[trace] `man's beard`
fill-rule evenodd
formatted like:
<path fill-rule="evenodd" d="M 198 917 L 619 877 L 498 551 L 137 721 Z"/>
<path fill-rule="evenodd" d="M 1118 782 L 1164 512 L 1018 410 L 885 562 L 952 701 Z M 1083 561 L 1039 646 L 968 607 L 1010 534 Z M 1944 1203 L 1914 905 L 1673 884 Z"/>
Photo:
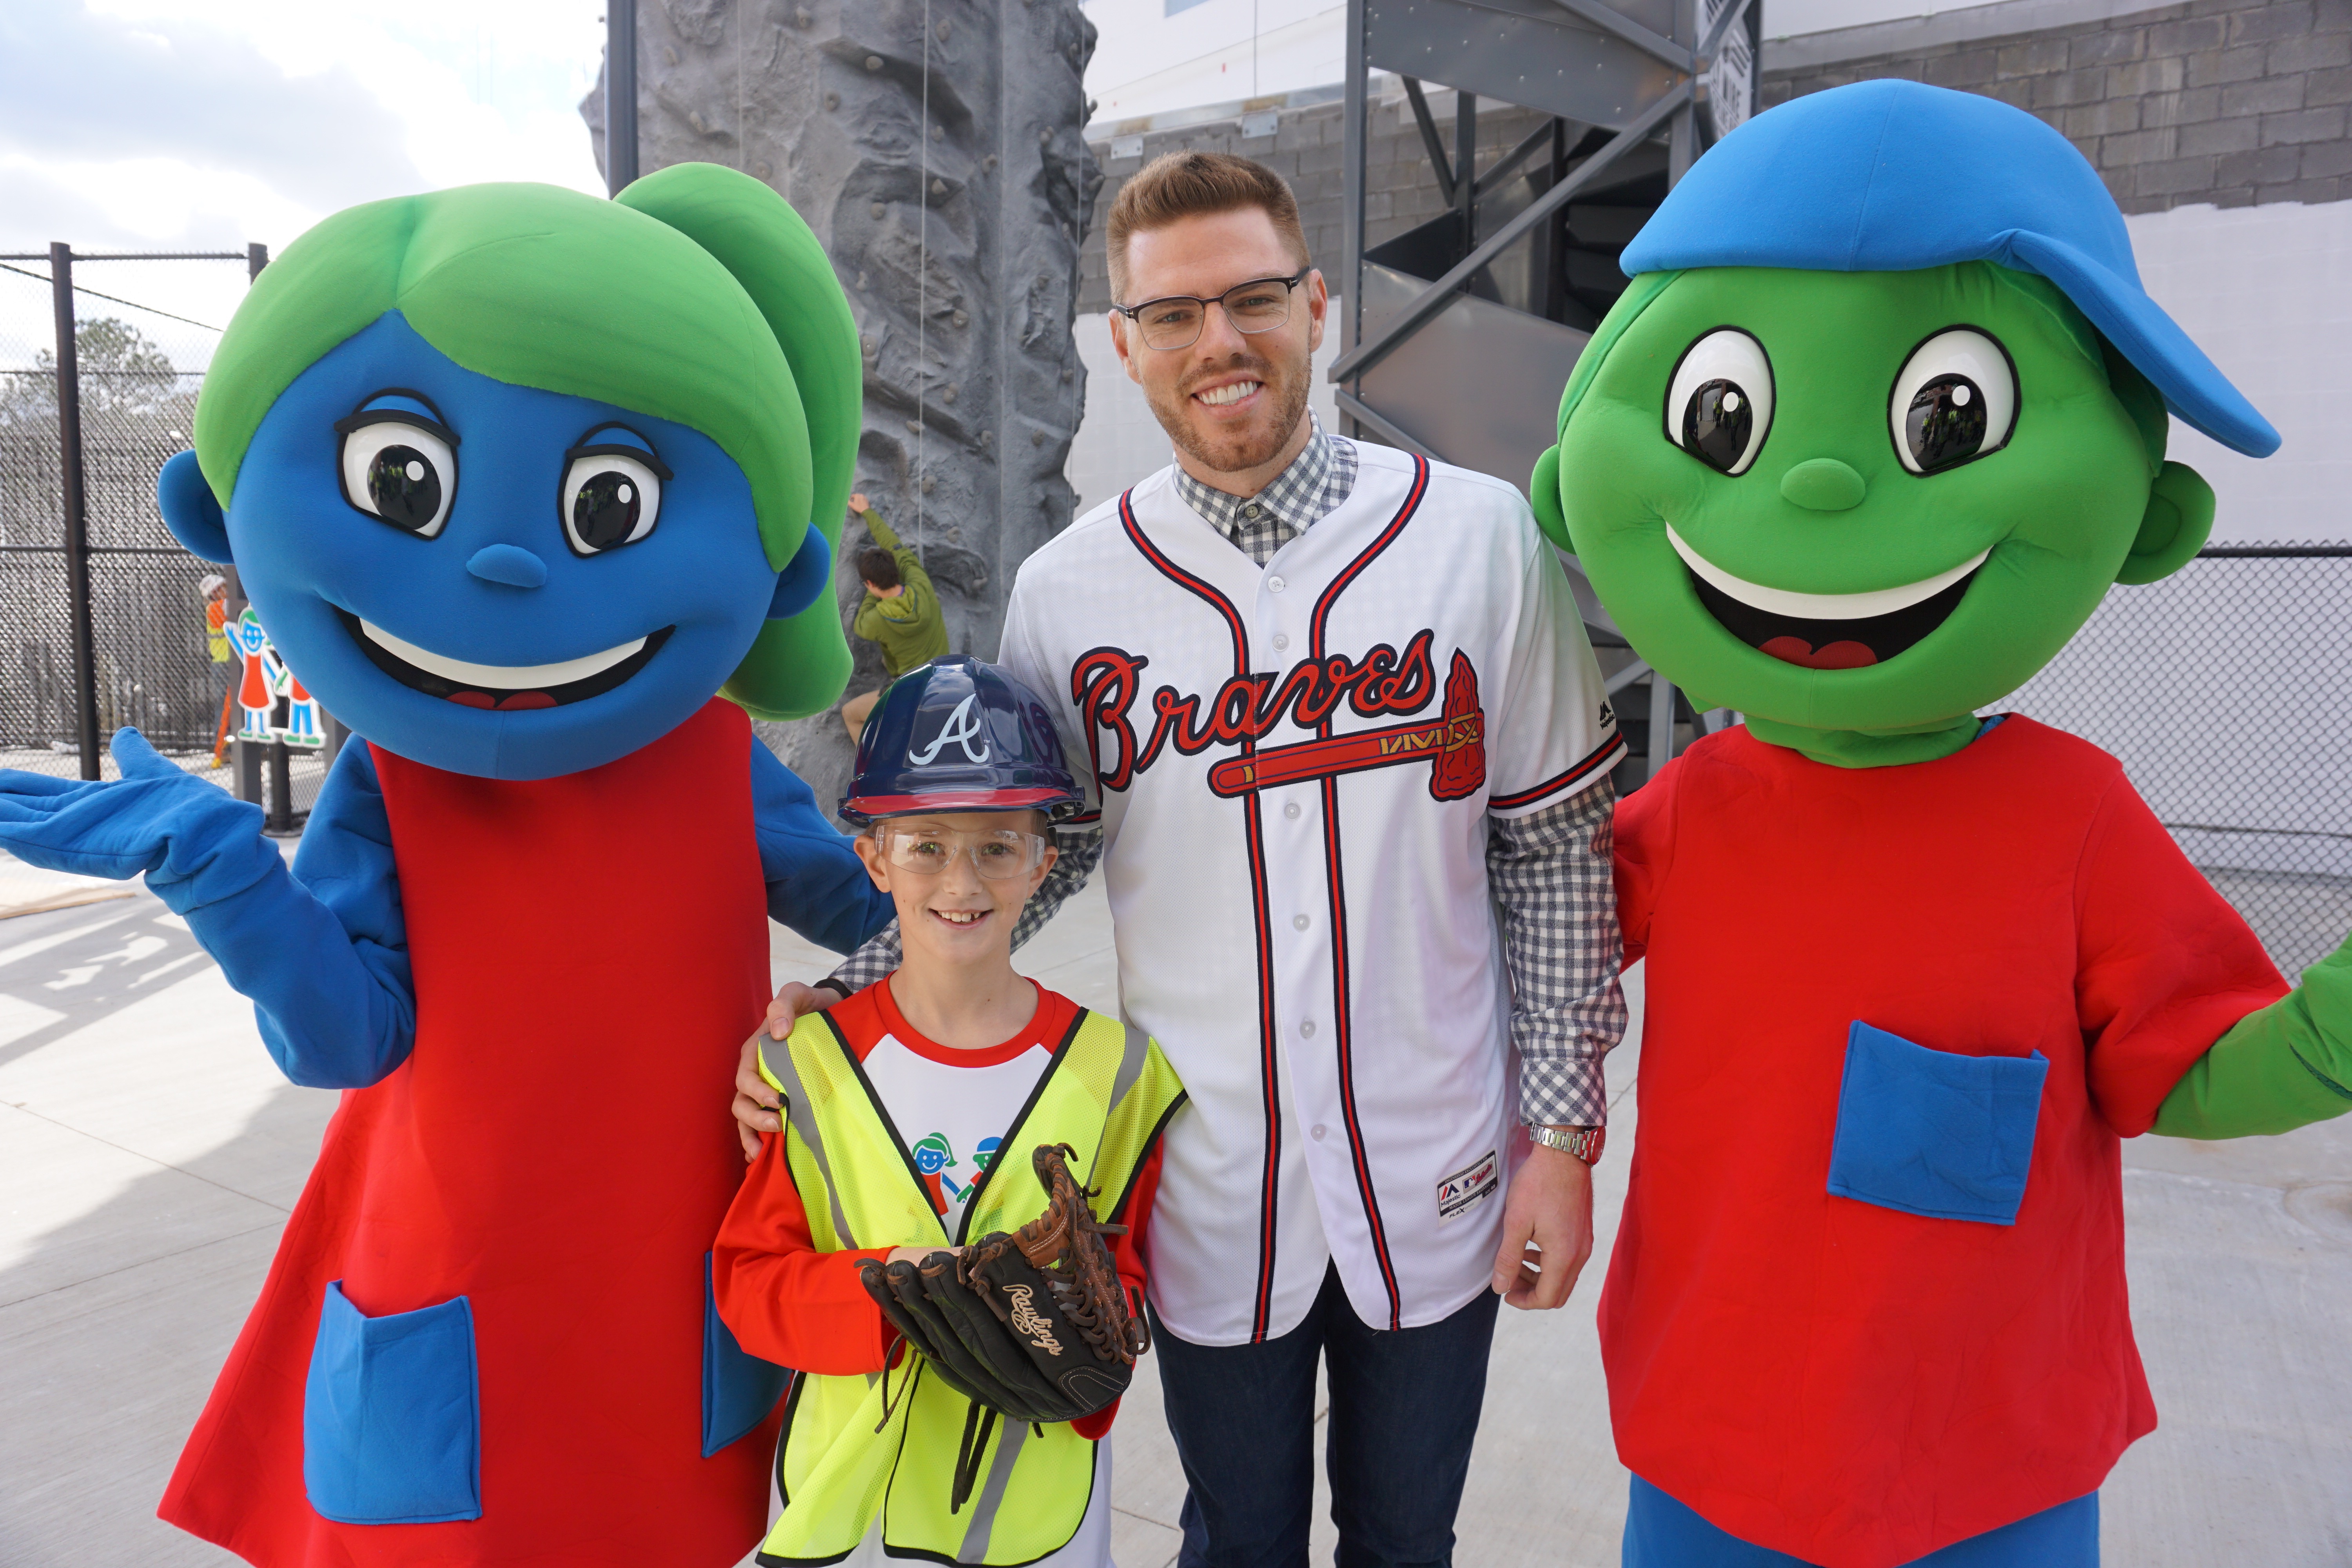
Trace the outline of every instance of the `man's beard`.
<path fill-rule="evenodd" d="M 1166 403 L 1158 395 L 1150 398 L 1156 417 L 1179 450 L 1213 473 L 1234 473 L 1259 468 L 1275 458 L 1297 429 L 1308 402 L 1310 367 L 1304 356 L 1287 371 L 1255 355 L 1242 357 L 1194 376 Z M 1271 421 L 1229 431 L 1203 432 L 1193 424 L 1192 389 L 1207 381 L 1240 373 L 1258 380 L 1275 406 Z"/>

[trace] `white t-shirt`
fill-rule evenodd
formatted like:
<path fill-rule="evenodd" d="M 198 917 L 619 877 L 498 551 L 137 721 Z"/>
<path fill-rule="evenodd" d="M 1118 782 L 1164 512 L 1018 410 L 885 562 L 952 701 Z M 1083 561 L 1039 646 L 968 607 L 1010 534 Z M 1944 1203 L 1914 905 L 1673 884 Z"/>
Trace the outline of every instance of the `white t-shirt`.
<path fill-rule="evenodd" d="M 1038 1007 L 1026 1026 L 1010 1040 L 982 1049 L 957 1049 L 930 1042 L 906 1022 L 886 981 L 873 989 L 883 1031 L 860 1058 L 863 1069 L 932 1194 L 950 1236 L 955 1237 L 973 1180 L 994 1158 L 999 1140 L 1012 1126 L 1035 1089 L 1056 1047 L 1076 1021 L 1077 1008 L 1066 998 L 1038 987 Z"/>

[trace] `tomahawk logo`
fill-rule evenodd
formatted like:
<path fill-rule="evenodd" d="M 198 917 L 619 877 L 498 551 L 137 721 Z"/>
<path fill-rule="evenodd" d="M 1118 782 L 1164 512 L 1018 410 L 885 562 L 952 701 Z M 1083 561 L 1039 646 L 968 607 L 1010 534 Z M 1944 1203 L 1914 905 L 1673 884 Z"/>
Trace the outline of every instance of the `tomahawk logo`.
<path fill-rule="evenodd" d="M 947 743 L 953 742 L 960 747 L 968 763 L 984 765 L 989 760 L 990 752 L 980 716 L 975 710 L 977 692 L 966 696 L 951 712 L 940 732 L 925 749 L 910 753 L 910 762 L 918 765 L 929 765 Z"/>

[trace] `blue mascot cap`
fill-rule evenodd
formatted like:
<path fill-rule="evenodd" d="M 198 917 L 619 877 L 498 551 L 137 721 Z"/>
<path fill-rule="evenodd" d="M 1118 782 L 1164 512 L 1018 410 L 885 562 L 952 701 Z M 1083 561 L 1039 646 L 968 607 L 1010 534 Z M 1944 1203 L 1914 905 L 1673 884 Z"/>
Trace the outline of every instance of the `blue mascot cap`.
<path fill-rule="evenodd" d="M 841 804 L 841 816 L 860 826 L 891 816 L 933 812 L 1045 810 L 1058 820 L 1081 809 L 1083 802 L 1044 700 L 1001 668 L 966 656 L 946 656 L 908 673 L 887 689 L 861 733 L 849 792 Z"/>
<path fill-rule="evenodd" d="M 1850 272 L 1913 270 L 1981 259 L 2053 282 L 2128 362 L 2160 390 L 2171 413 L 2213 438 L 2249 456 L 2269 456 L 2281 437 L 2141 287 L 2122 214 L 2090 164 L 2061 134 L 2029 113 L 1982 96 L 1899 80 L 1863 82 L 1795 99 L 1750 120 L 1699 159 L 1622 255 L 1625 274 L 1714 267 L 1752 267 Z"/>

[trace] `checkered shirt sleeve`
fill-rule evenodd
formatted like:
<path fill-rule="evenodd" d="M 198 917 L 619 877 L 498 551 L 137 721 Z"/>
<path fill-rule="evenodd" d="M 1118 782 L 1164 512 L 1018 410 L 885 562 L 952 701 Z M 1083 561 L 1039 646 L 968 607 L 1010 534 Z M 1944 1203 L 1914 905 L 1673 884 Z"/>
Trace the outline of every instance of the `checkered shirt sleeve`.
<path fill-rule="evenodd" d="M 1325 433 L 1310 410 L 1312 434 L 1297 458 L 1255 496 L 1244 498 L 1221 491 L 1198 480 L 1180 468 L 1175 470 L 1176 488 L 1190 508 L 1261 567 L 1297 535 L 1343 504 L 1351 493 L 1359 467 L 1354 443 Z"/>
<path fill-rule="evenodd" d="M 1084 888 L 1103 853 L 1103 830 L 1097 823 L 1080 828 L 1056 829 L 1060 856 L 1034 895 L 1030 898 L 1014 925 L 1010 943 L 1016 951 L 1049 921 L 1062 904 Z M 845 998 L 888 976 L 902 962 L 902 946 L 898 923 L 894 920 L 856 952 L 820 984 L 836 989 Z"/>
<path fill-rule="evenodd" d="M 1603 1126 L 1608 1113 L 1602 1059 L 1623 1037 L 1629 1016 L 1621 987 L 1622 938 L 1616 915 L 1612 878 L 1614 785 L 1605 777 L 1566 800 L 1517 819 L 1490 818 L 1487 868 L 1501 925 L 1513 997 L 1512 1034 L 1520 1057 L 1520 1119 L 1528 1125 Z"/>

